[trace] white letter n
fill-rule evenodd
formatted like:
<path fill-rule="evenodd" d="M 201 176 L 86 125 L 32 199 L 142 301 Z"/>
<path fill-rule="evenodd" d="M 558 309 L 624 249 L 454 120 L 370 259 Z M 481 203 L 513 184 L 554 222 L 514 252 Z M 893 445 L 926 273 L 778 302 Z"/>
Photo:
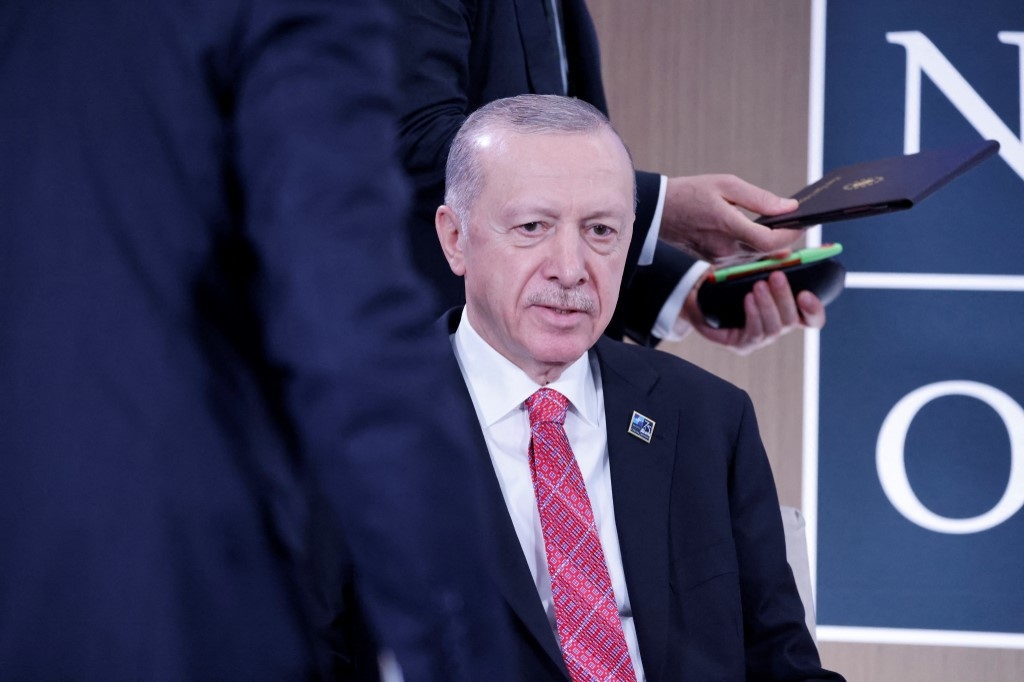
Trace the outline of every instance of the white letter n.
<path fill-rule="evenodd" d="M 984 138 L 997 140 L 1000 144 L 1000 156 L 1024 181 L 1024 144 L 996 114 L 927 37 L 916 31 L 886 33 L 887 42 L 903 45 L 907 53 L 906 70 L 905 129 L 904 154 L 920 152 L 921 86 L 921 72 L 925 73 L 935 84 L 941 92 Z M 1019 83 L 1021 134 L 1024 135 L 1024 32 L 998 32 L 998 39 L 1005 44 L 1016 44 L 1019 49 Z"/>

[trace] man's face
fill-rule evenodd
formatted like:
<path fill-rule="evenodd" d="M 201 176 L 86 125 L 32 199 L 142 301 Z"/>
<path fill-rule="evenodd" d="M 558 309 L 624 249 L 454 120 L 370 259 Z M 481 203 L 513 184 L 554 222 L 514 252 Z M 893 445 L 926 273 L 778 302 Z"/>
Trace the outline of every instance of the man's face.
<path fill-rule="evenodd" d="M 453 271 L 466 277 L 467 314 L 473 326 L 490 345 L 541 383 L 556 379 L 563 369 L 584 354 L 601 336 L 614 311 L 634 222 L 632 166 L 623 145 L 609 129 L 590 133 L 525 135 L 505 131 L 478 138 L 478 152 L 484 174 L 483 190 L 467 216 L 461 216 L 468 228 L 460 240 L 452 228 L 452 215 L 444 206 L 438 212 L 438 231 Z"/>

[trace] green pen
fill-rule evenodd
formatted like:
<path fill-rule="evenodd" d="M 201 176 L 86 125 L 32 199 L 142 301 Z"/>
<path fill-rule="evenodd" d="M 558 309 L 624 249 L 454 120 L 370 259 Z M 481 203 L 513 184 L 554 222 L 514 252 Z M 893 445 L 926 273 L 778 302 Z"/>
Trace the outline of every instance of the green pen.
<path fill-rule="evenodd" d="M 766 259 L 750 263 L 723 268 L 715 271 L 711 274 L 710 279 L 715 282 L 721 282 L 767 271 L 820 261 L 833 257 L 842 252 L 842 245 L 838 243 L 831 243 L 816 247 L 807 248 L 794 252 L 785 258 L 777 259 Z"/>

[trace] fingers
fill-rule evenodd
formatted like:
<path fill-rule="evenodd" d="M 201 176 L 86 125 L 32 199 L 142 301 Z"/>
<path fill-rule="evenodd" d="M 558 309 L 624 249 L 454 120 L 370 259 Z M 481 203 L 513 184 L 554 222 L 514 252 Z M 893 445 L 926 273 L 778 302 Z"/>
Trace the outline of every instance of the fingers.
<path fill-rule="evenodd" d="M 758 282 L 748 296 L 754 301 L 756 314 L 759 319 L 759 327 L 767 337 L 776 337 L 791 329 L 804 324 L 804 320 L 787 278 L 782 272 L 775 272 L 765 281 Z M 819 314 L 823 317 L 824 311 L 823 307 L 813 294 L 808 294 L 813 301 L 808 301 L 808 311 L 816 319 Z"/>
<path fill-rule="evenodd" d="M 721 175 L 716 177 L 723 196 L 731 203 L 758 214 L 771 215 L 777 215 L 795 211 L 800 205 L 795 199 L 784 198 L 732 175 Z"/>
<path fill-rule="evenodd" d="M 760 345 L 771 328 L 778 329 L 778 320 L 776 315 L 773 321 L 774 306 L 771 302 L 771 295 L 765 282 L 758 282 L 754 289 L 744 297 L 744 304 L 745 322 L 742 337 L 747 344 L 756 343 Z"/>
<path fill-rule="evenodd" d="M 787 316 L 784 311 L 785 303 L 777 291 L 778 285 L 769 281 L 759 281 L 744 299 L 745 323 L 738 346 L 748 352 L 769 344 L 784 333 L 791 325 L 783 321 Z M 788 283 L 782 283 L 788 290 Z M 796 304 L 792 304 L 794 311 Z"/>
<path fill-rule="evenodd" d="M 749 296 L 754 306 L 755 313 L 759 319 L 755 328 L 762 330 L 765 335 L 771 337 L 778 336 L 794 328 L 803 326 L 813 329 L 822 329 L 826 319 L 825 307 L 818 297 L 808 291 L 803 291 L 795 297 L 784 273 L 774 272 L 767 281 L 758 282 Z"/>
<path fill-rule="evenodd" d="M 795 298 L 787 278 L 782 272 L 775 272 L 768 278 L 768 286 L 771 296 L 771 301 L 774 305 L 773 320 L 779 321 L 776 329 L 780 331 L 801 325 L 802 320 Z"/>
<path fill-rule="evenodd" d="M 741 215 L 737 214 L 736 219 L 730 223 L 730 228 L 736 240 L 744 245 L 746 254 L 755 254 L 759 257 L 779 251 L 788 249 L 804 235 L 803 230 L 783 228 L 773 229 L 756 223 Z"/>
<path fill-rule="evenodd" d="M 826 321 L 826 316 L 825 307 L 818 297 L 808 291 L 802 291 L 796 299 L 804 325 L 812 329 L 822 329 Z"/>
<path fill-rule="evenodd" d="M 775 272 L 765 281 L 759 281 L 744 299 L 745 325 L 733 350 L 745 354 L 770 344 L 788 332 L 805 325 L 820 329 L 824 322 L 824 307 L 814 295 L 808 292 L 803 292 L 799 304 L 792 292 L 789 282 L 783 273 Z"/>

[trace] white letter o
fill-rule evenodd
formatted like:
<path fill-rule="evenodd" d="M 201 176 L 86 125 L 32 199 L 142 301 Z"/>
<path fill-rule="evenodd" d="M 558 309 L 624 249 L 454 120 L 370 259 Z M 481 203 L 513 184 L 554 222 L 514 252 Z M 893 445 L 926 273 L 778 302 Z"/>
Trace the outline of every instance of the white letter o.
<path fill-rule="evenodd" d="M 876 445 L 876 463 L 879 479 L 886 496 L 896 509 L 909 520 L 926 529 L 949 534 L 966 534 L 980 532 L 994 527 L 1007 520 L 1024 507 L 1024 409 L 1008 395 L 988 385 L 969 381 L 946 381 L 927 385 L 910 392 L 894 406 L 882 424 Z M 1011 455 L 1010 471 L 1005 491 L 997 504 L 988 511 L 978 516 L 959 519 L 940 516 L 924 506 L 913 491 L 908 480 L 905 464 L 905 441 L 911 422 L 921 408 L 933 399 L 951 395 L 960 395 L 979 399 L 994 409 L 1004 422 L 1009 436 Z"/>

